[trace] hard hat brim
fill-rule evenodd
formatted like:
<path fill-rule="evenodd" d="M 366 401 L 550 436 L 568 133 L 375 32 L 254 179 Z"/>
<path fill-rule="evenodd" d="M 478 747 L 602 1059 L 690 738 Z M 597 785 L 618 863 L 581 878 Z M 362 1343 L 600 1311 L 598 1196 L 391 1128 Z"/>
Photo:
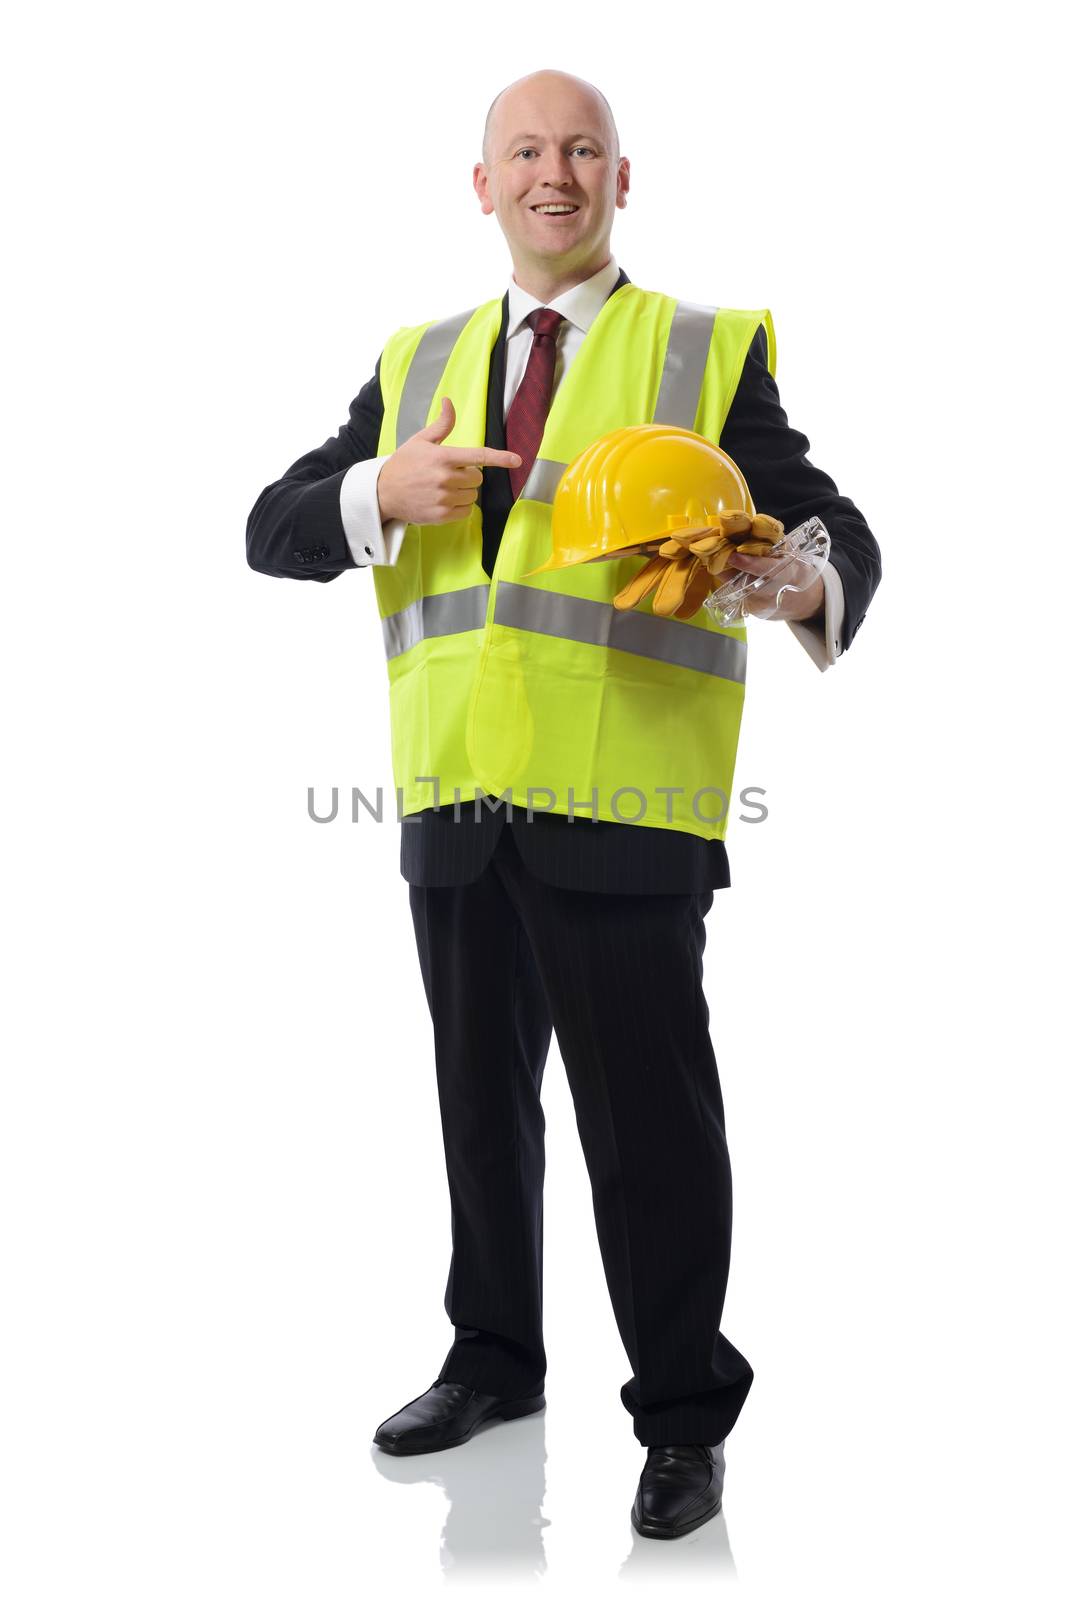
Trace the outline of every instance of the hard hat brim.
<path fill-rule="evenodd" d="M 611 552 L 590 551 L 571 555 L 565 552 L 555 551 L 547 561 L 522 575 L 528 577 L 534 574 L 546 571 L 559 570 L 588 562 L 603 554 L 610 554 Z"/>

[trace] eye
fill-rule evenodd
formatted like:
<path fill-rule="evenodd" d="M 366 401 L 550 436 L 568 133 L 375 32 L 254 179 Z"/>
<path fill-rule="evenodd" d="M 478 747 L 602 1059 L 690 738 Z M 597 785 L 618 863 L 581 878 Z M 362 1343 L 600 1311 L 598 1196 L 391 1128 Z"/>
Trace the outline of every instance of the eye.
<path fill-rule="evenodd" d="M 532 149 L 532 147 L 525 147 L 516 152 L 516 155 L 521 156 L 528 153 L 535 153 Z"/>
<path fill-rule="evenodd" d="M 588 151 L 592 155 L 596 156 L 596 151 L 592 147 L 584 146 L 573 147 L 576 150 L 584 150 Z"/>

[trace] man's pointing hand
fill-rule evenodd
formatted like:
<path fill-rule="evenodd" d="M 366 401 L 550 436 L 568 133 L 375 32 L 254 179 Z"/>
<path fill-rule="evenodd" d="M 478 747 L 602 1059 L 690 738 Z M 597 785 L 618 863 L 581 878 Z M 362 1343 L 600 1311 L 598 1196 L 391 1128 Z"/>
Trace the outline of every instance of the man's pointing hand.
<path fill-rule="evenodd" d="M 395 450 L 381 468 L 377 482 L 379 508 L 383 520 L 398 518 L 407 523 L 442 524 L 464 519 L 477 496 L 484 466 L 511 468 L 522 465 L 522 458 L 515 453 L 481 446 L 466 448 L 443 445 L 457 418 L 451 401 L 443 396 L 440 415 Z"/>

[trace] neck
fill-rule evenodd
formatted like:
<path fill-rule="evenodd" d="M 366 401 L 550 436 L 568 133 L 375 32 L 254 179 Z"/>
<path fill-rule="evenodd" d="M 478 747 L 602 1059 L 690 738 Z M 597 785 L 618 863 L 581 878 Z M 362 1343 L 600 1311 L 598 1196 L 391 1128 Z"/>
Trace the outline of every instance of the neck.
<path fill-rule="evenodd" d="M 550 263 L 513 263 L 513 279 L 516 285 L 543 303 L 547 303 L 593 276 L 607 265 L 611 252 L 606 246 L 600 258 L 569 269 Z"/>

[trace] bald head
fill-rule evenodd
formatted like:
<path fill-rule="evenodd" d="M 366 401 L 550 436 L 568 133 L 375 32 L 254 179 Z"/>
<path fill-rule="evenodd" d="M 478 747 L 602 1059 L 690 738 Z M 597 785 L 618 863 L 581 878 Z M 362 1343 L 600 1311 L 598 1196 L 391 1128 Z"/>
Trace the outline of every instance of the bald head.
<path fill-rule="evenodd" d="M 568 73 L 551 69 L 542 69 L 519 78 L 496 95 L 487 114 L 482 144 L 482 161 L 488 165 L 494 159 L 501 137 L 507 137 L 506 122 L 511 110 L 529 106 L 539 89 L 554 91 L 566 86 L 586 99 L 590 112 L 601 123 L 608 150 L 614 160 L 619 157 L 619 138 L 611 107 L 602 92 L 587 81 Z"/>

